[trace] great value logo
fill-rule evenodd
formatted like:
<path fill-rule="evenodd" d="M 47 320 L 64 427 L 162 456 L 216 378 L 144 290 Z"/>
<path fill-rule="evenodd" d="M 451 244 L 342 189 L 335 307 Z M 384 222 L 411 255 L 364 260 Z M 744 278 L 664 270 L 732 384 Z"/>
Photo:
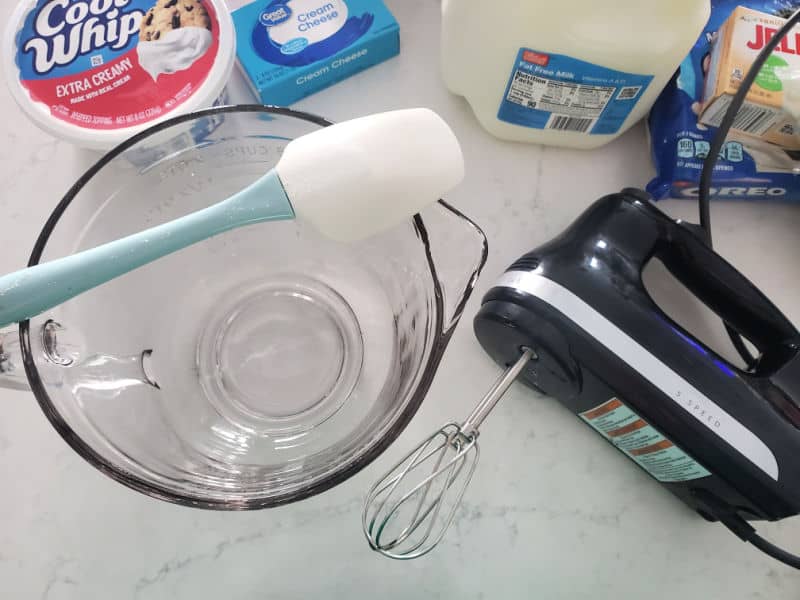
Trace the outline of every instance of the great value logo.
<path fill-rule="evenodd" d="M 278 25 L 288 20 L 292 13 L 291 9 L 286 4 L 274 4 L 269 6 L 263 11 L 259 17 L 259 20 L 262 25 L 266 27 L 270 27 Z"/>
<path fill-rule="evenodd" d="M 22 41 L 20 47 L 24 53 L 33 53 L 33 66 L 36 74 L 44 75 L 56 67 L 70 64 L 78 57 L 106 47 L 115 50 L 124 48 L 133 36 L 137 35 L 144 11 L 129 6 L 133 0 L 48 0 L 37 10 L 33 22 L 34 36 Z"/>

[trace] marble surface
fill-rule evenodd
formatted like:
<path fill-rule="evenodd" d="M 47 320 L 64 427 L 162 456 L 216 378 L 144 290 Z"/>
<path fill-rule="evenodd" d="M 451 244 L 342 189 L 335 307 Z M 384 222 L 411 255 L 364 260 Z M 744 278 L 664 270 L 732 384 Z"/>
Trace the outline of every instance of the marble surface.
<path fill-rule="evenodd" d="M 747 599 L 794 600 L 800 597 L 800 576 L 748 547 L 719 526 L 706 524 L 556 403 L 516 384 L 485 425 L 482 438 L 482 461 L 456 525 L 438 551 L 419 561 L 398 564 L 370 552 L 360 532 L 360 502 L 371 481 L 423 434 L 444 420 L 465 413 L 498 372 L 476 344 L 469 323 L 481 296 L 512 259 L 560 231 L 594 198 L 625 186 L 645 184 L 652 173 L 644 131 L 638 126 L 603 150 L 589 153 L 506 143 L 491 138 L 477 124 L 465 102 L 446 93 L 436 69 L 439 3 L 433 0 L 389 0 L 402 26 L 403 55 L 299 103 L 299 107 L 339 120 L 381 110 L 421 105 L 436 109 L 452 124 L 464 146 L 468 167 L 467 179 L 448 199 L 483 226 L 490 241 L 491 257 L 423 408 L 397 443 L 369 468 L 334 490 L 300 503 L 273 510 L 233 514 L 187 509 L 152 500 L 118 485 L 79 459 L 50 427 L 29 393 L 0 390 L 0 597 L 12 599 L 198 599 L 403 598 L 614 599 L 621 598 L 731 600 Z M 65 190 L 91 161 L 93 156 L 43 134 L 22 115 L 3 85 L 0 98 L 0 273 L 23 266 L 42 223 Z M 800 207 L 719 203 L 713 209 L 718 250 L 764 289 L 795 323 L 800 323 L 796 258 L 800 252 Z M 759 528 L 771 540 L 800 552 L 800 518 Z M 670 201 L 661 205 L 673 215 L 694 218 L 695 204 Z M 235 99 L 249 99 L 239 81 L 232 82 Z M 5 22 L 14 2 L 3 2 L 0 13 Z"/>

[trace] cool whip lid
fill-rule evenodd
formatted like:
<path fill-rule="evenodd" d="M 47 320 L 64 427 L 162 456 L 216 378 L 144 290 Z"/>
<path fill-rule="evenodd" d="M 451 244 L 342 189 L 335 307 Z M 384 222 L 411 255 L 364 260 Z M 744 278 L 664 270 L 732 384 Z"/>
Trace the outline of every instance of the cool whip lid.
<path fill-rule="evenodd" d="M 7 27 L 4 40 L 3 61 L 7 82 L 17 102 L 40 127 L 52 134 L 84 147 L 107 150 L 142 129 L 168 117 L 211 105 L 222 94 L 235 60 L 235 37 L 231 18 L 223 0 L 25 0 L 18 5 Z"/>

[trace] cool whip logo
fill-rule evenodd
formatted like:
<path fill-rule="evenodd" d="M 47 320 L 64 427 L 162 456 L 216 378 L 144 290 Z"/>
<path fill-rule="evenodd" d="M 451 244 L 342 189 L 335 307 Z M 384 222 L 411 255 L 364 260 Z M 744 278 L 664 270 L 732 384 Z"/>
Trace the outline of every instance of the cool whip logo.
<path fill-rule="evenodd" d="M 269 36 L 272 41 L 280 47 L 292 41 L 292 45 L 305 46 L 324 40 L 334 35 L 345 25 L 348 15 L 348 8 L 343 0 L 291 0 L 284 5 L 273 5 L 264 12 L 269 12 L 279 7 L 286 10 L 289 14 L 274 24 L 268 26 Z M 300 39 L 304 40 L 304 44 L 297 44 Z"/>
<path fill-rule="evenodd" d="M 32 52 L 34 57 L 33 66 L 36 74 L 46 74 L 55 67 L 71 64 L 77 57 L 105 47 L 117 50 L 125 47 L 133 36 L 137 35 L 144 12 L 137 9 L 126 11 L 122 10 L 130 4 L 131 0 L 50 0 L 40 8 L 33 23 L 35 36 L 25 41 L 22 47 L 24 52 Z"/>

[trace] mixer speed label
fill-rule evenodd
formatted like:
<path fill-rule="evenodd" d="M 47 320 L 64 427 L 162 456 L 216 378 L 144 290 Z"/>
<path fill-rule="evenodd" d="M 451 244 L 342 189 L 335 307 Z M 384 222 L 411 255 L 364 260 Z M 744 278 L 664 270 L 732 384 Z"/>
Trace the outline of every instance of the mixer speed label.
<path fill-rule="evenodd" d="M 618 399 L 614 398 L 593 409 L 579 414 L 582 419 L 620 450 L 626 454 L 655 478 L 662 482 L 680 482 L 702 478 L 711 475 L 708 471 Z"/>

